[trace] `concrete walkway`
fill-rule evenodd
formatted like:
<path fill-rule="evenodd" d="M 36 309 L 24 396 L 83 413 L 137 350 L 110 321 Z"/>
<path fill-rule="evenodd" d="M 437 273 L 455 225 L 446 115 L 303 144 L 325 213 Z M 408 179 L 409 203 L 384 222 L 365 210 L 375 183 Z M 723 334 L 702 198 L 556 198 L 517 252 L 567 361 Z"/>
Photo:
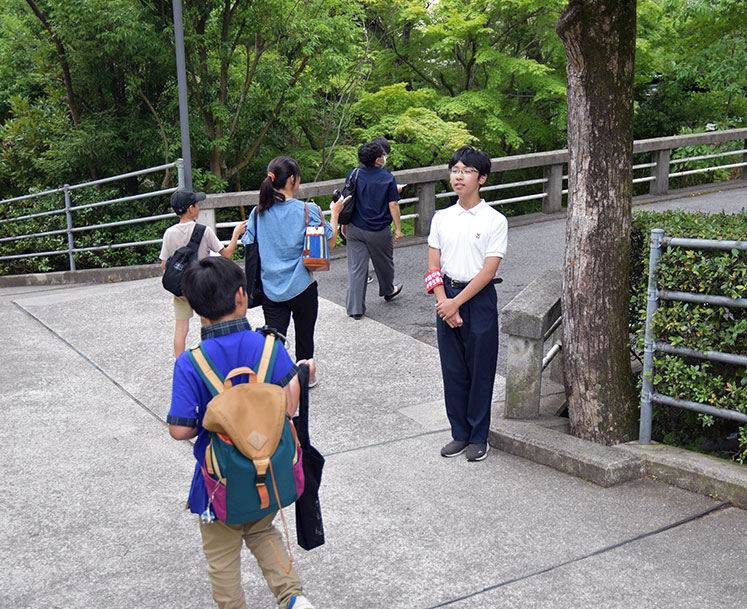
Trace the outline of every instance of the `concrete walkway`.
<path fill-rule="evenodd" d="M 648 607 L 741 609 L 747 605 L 744 565 L 747 560 L 747 512 L 647 477 L 606 488 L 494 449 L 481 464 L 439 457 L 439 449 L 449 438 L 436 348 L 427 340 L 433 303 L 422 293 L 423 243 L 397 249 L 397 267 L 407 286 L 402 298 L 386 304 L 369 294 L 368 317 L 356 322 L 347 316 L 330 284 L 345 265 L 341 260 L 320 280 L 322 296 L 316 336 L 321 381 L 311 396 L 311 438 L 328 459 L 321 493 L 328 544 L 309 553 L 296 547 L 292 509 L 286 511 L 298 570 L 317 609 L 410 609 L 495 607 L 573 609 Z M 172 316 L 170 299 L 156 278 L 114 284 L 0 288 L 0 310 L 3 319 L 2 436 L 6 489 L 1 496 L 0 607 L 12 609 L 92 608 L 194 609 L 213 607 L 195 517 L 183 510 L 193 465 L 190 444 L 170 439 L 164 421 L 170 400 Z M 562 255 L 562 219 L 512 229 L 511 252 L 502 268 L 501 302 Z M 270 609 L 274 604 L 250 555 L 245 554 L 244 579 L 248 608 Z M 414 337 L 396 326 L 414 310 L 428 313 L 404 323 L 421 330 Z M 261 325 L 261 311 L 252 310 L 249 323 Z M 199 337 L 194 319 L 188 343 Z M 745 206 L 742 188 L 735 204 Z"/>

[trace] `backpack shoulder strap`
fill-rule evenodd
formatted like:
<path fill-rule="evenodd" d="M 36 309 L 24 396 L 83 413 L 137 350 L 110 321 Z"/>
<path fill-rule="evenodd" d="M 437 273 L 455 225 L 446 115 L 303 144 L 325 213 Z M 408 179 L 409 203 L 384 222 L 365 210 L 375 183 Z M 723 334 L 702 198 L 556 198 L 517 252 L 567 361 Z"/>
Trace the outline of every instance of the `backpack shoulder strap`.
<path fill-rule="evenodd" d="M 257 369 L 257 377 L 259 382 L 271 383 L 272 374 L 278 352 L 279 344 L 275 339 L 275 335 L 270 333 L 265 336 L 265 341 L 262 353 Z"/>
<path fill-rule="evenodd" d="M 194 228 L 189 242 L 187 246 L 192 250 L 196 252 L 198 248 L 203 236 L 206 229 L 206 225 L 198 224 L 196 223 Z"/>
<path fill-rule="evenodd" d="M 358 175 L 360 169 L 360 165 L 358 165 L 351 173 L 349 179 L 348 183 L 349 183 L 351 189 L 356 187 Z M 347 183 L 346 186 L 348 185 Z"/>
<path fill-rule="evenodd" d="M 224 387 L 224 378 L 216 368 L 205 352 L 201 344 L 188 351 L 188 357 L 213 396 L 215 396 L 222 392 Z"/>
<path fill-rule="evenodd" d="M 308 213 L 308 203 L 306 202 L 304 202 L 305 210 L 305 225 L 308 229 L 309 224 Z"/>

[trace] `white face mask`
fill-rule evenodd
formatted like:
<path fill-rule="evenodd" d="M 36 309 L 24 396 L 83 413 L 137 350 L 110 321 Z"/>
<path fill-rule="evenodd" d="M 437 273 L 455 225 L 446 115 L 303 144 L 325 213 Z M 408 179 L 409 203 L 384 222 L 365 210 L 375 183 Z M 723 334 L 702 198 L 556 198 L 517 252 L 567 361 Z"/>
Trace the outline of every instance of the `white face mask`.
<path fill-rule="evenodd" d="M 381 165 L 379 166 L 384 167 L 386 164 L 386 160 L 387 162 L 388 155 L 385 154 L 380 157 L 381 161 Z"/>

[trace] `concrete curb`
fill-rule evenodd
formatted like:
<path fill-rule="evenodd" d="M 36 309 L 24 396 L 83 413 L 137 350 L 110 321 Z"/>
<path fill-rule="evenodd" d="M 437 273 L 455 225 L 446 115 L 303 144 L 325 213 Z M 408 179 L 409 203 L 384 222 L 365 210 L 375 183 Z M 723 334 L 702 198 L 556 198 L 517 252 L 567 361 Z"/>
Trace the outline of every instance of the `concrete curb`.
<path fill-rule="evenodd" d="M 648 475 L 683 489 L 723 500 L 728 499 L 737 507 L 747 510 L 747 467 L 707 455 L 662 444 L 640 445 L 637 441 L 615 446 L 604 446 L 571 436 L 548 426 L 553 424 L 542 418 L 535 420 L 517 420 L 500 418 L 493 421 L 489 434 L 489 443 L 495 448 L 581 478 L 605 487 L 622 483 Z"/>
<path fill-rule="evenodd" d="M 0 276 L 0 288 L 9 287 L 36 286 L 65 285 L 84 283 L 95 283 L 99 284 L 129 281 L 154 277 L 162 275 L 163 271 L 159 263 L 146 265 L 77 270 L 73 271 L 60 271 L 45 273 Z"/>
<path fill-rule="evenodd" d="M 611 486 L 639 478 L 644 475 L 643 461 L 640 457 L 574 437 L 557 430 L 543 427 L 536 422 L 523 420 L 501 419 L 491 425 L 489 439 L 490 445 L 504 451 L 579 477 L 604 487 Z"/>
<path fill-rule="evenodd" d="M 643 445 L 633 442 L 614 447 L 615 450 L 634 455 L 643 461 L 646 474 L 683 489 L 723 500 L 728 498 L 734 506 L 747 510 L 747 467 L 711 456 L 658 443 Z"/>

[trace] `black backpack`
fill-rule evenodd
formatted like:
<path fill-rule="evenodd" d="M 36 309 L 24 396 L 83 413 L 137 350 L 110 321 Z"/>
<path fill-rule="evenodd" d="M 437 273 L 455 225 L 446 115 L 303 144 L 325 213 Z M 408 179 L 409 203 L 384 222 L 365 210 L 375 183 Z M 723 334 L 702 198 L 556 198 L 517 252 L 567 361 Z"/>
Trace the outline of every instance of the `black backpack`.
<path fill-rule="evenodd" d="M 187 245 L 180 248 L 166 261 L 166 266 L 164 274 L 162 278 L 162 284 L 165 289 L 177 296 L 182 296 L 181 282 L 184 271 L 191 262 L 196 259 L 198 248 L 206 228 L 206 225 L 195 224 L 189 243 Z"/>
<path fill-rule="evenodd" d="M 345 184 L 342 192 L 335 191 L 333 194 L 334 200 L 338 200 L 334 193 L 338 193 L 343 198 L 351 196 L 350 200 L 344 204 L 343 208 L 340 213 L 338 219 L 338 223 L 341 225 L 349 224 L 352 218 L 355 206 L 357 180 L 360 167 L 359 165 L 351 173 Z"/>

